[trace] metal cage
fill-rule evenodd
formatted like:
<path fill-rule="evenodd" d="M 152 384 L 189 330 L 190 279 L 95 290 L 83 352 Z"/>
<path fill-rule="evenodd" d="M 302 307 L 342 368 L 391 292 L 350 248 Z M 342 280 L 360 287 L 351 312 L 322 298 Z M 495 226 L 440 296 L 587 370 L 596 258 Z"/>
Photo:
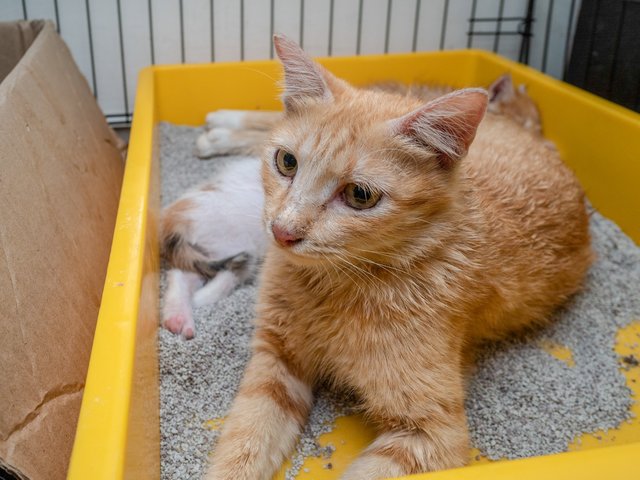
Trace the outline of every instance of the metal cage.
<path fill-rule="evenodd" d="M 128 124 L 131 120 L 138 69 L 150 64 L 209 62 L 273 58 L 272 35 L 277 31 L 295 38 L 313 56 L 354 55 L 377 53 L 474 48 L 486 49 L 527 64 L 560 79 L 566 76 L 579 1 L 528 0 L 347 0 L 77 0 L 3 0 L 0 4 L 0 21 L 43 18 L 53 20 L 68 45 L 111 124 Z"/>

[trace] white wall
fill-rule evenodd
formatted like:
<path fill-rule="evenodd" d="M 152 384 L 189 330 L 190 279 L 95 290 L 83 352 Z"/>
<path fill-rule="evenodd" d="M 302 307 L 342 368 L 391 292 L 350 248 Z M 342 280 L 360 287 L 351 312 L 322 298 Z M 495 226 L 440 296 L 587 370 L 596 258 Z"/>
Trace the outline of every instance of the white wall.
<path fill-rule="evenodd" d="M 269 58 L 272 54 L 270 39 L 272 31 L 284 33 L 301 42 L 304 48 L 313 55 L 345 55 L 422 50 L 453 49 L 471 47 L 493 50 L 514 60 L 518 59 L 521 39 L 520 35 L 496 35 L 476 36 L 469 42 L 469 18 L 497 17 L 502 5 L 504 17 L 524 17 L 528 0 L 206 0 L 0 0 L 0 21 L 28 18 L 46 18 L 58 23 L 61 34 L 70 47 L 79 66 L 97 95 L 99 103 L 112 122 L 124 119 L 115 115 L 133 111 L 137 70 L 152 63 L 206 62 Z M 572 26 L 574 30 L 580 0 L 536 0 L 529 63 L 555 77 L 562 77 L 565 61 L 565 49 L 571 6 L 574 10 Z M 477 22 L 474 31 L 494 32 L 497 27 L 496 22 Z M 501 30 L 516 32 L 518 21 L 504 21 Z"/>

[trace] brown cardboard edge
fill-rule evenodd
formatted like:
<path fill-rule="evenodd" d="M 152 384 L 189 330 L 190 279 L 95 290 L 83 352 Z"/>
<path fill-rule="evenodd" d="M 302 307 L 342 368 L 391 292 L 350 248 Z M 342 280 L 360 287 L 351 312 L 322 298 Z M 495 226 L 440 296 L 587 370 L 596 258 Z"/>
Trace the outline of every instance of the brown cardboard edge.
<path fill-rule="evenodd" d="M 52 385 L 40 386 L 41 401 L 27 403 L 35 406 L 32 410 L 13 419 L 15 425 L 3 433 L 6 437 L 1 444 L 11 462 L 11 466 L 0 458 L 0 463 L 8 471 L 20 478 L 45 479 L 62 478 L 72 444 L 93 335 L 99 302 L 103 287 L 122 178 L 122 161 L 118 154 L 113 132 L 108 126 L 91 93 L 87 82 L 75 65 L 68 48 L 57 34 L 51 22 L 40 22 L 41 28 L 22 57 L 0 85 L 0 113 L 3 117 L 3 127 L 9 126 L 15 133 L 9 138 L 2 139 L 0 145 L 10 147 L 10 151 L 0 153 L 6 158 L 0 160 L 15 163 L 23 162 L 25 173 L 30 173 L 28 163 L 33 160 L 43 162 L 48 153 L 40 150 L 40 160 L 21 155 L 19 138 L 32 138 L 42 140 L 38 135 L 39 113 L 47 111 L 53 125 L 43 128 L 51 140 L 52 162 L 58 162 L 64 169 L 79 168 L 77 176 L 66 173 L 79 181 L 86 181 L 93 167 L 98 173 L 95 180 L 103 183 L 97 188 L 103 192 L 108 189 L 110 198 L 102 197 L 109 206 L 97 210 L 105 220 L 101 223 L 92 218 L 89 224 L 94 225 L 101 224 L 100 231 L 104 233 L 99 244 L 106 244 L 100 261 L 89 260 L 87 266 L 94 266 L 103 263 L 92 278 L 91 299 L 85 301 L 95 305 L 95 316 L 86 318 L 79 327 L 85 330 L 83 337 L 88 339 L 87 345 L 82 346 L 87 352 L 86 359 L 73 366 L 74 373 L 69 382 L 60 382 L 62 386 L 74 385 L 73 391 L 49 395 Z M 29 95 L 17 98 L 13 95 L 25 93 L 25 84 L 30 84 L 35 98 L 42 92 L 58 93 L 39 104 L 29 104 L 32 99 Z M 25 439 L 40 427 L 52 441 L 29 447 Z M 54 53 L 52 62 L 62 60 L 57 71 L 54 62 L 49 79 L 42 64 L 37 63 L 45 52 Z M 64 101 L 68 86 L 69 105 L 77 105 L 54 112 L 61 114 L 51 116 L 51 106 Z M 83 158 L 96 157 L 84 164 L 70 165 L 74 158 L 74 149 L 83 150 Z M 32 107 L 34 115 L 21 124 L 24 117 L 23 105 Z M 9 398 L 0 399 L 0 403 L 6 401 L 20 404 L 22 400 L 10 391 Z M 18 465 L 17 457 L 25 458 L 25 453 L 34 461 L 29 465 Z M 92 259 L 94 254 L 80 245 L 78 252 Z M 27 152 L 37 150 L 37 141 L 35 145 L 23 144 Z M 0 317 L 22 323 L 22 318 L 12 318 L 10 313 Z M 48 79 L 59 84 L 57 90 L 51 90 Z M 0 185 L 0 195 L 11 191 L 11 186 L 5 188 Z M 41 180 L 42 188 L 46 190 L 48 178 Z M 63 131 L 59 128 L 69 128 L 73 134 Z M 55 428 L 55 422 L 61 422 L 62 428 Z M 39 80 L 42 91 L 34 86 Z M 72 112 L 80 112 L 82 116 L 77 118 Z M 66 138 L 66 143 L 60 144 L 60 138 Z M 24 179 L 28 188 L 30 179 Z M 53 392 L 61 390 L 54 385 Z M 19 175 L 13 179 L 23 180 Z M 89 143 L 93 148 L 87 150 Z M 13 392 L 22 392 L 19 388 Z"/>

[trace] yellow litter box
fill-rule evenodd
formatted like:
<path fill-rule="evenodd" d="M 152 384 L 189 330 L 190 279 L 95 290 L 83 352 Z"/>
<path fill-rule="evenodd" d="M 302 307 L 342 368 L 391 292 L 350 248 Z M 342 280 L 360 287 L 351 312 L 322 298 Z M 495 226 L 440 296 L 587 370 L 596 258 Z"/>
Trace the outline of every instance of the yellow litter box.
<path fill-rule="evenodd" d="M 276 82 L 280 77 L 280 66 L 274 61 L 148 67 L 140 73 L 130 145 L 112 248 L 68 478 L 74 480 L 158 479 L 160 458 L 157 344 L 159 263 L 157 231 L 159 208 L 159 180 L 157 123 L 165 121 L 177 124 L 202 125 L 206 112 L 218 109 L 280 109 Z M 334 58 L 320 60 L 329 70 L 355 84 L 388 81 L 447 84 L 457 86 L 485 86 L 504 72 L 511 72 L 516 83 L 525 83 L 541 109 L 545 135 L 556 143 L 566 163 L 576 172 L 592 203 L 602 214 L 614 220 L 636 243 L 640 242 L 640 115 L 528 68 L 484 51 L 459 51 Z M 417 479 L 558 479 L 608 480 L 640 478 L 640 405 L 634 405 L 635 419 L 617 430 L 573 442 L 568 453 L 511 461 L 476 461 L 465 468 L 411 477 Z M 331 470 L 314 469 L 315 474 L 304 478 L 335 479 L 341 470 L 373 436 L 357 417 L 343 417 L 326 440 L 337 446 Z M 619 354 L 629 354 L 623 348 L 640 330 L 638 321 L 619 335 Z M 639 368 L 625 372 L 628 385 L 637 397 L 640 386 Z"/>

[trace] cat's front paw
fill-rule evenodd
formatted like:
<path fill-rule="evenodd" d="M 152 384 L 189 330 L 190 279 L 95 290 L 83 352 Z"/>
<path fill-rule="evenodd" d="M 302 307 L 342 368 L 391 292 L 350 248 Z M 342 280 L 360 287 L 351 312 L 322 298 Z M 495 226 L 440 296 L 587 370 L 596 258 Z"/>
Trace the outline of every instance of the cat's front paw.
<path fill-rule="evenodd" d="M 231 148 L 234 146 L 231 141 L 231 130 L 227 128 L 214 128 L 198 136 L 196 143 L 196 147 L 195 154 L 200 158 L 204 159 L 228 154 Z"/>
<path fill-rule="evenodd" d="M 402 467 L 392 459 L 374 455 L 357 458 L 347 469 L 340 478 L 340 480 L 380 480 L 393 477 L 399 477 L 408 474 Z"/>

